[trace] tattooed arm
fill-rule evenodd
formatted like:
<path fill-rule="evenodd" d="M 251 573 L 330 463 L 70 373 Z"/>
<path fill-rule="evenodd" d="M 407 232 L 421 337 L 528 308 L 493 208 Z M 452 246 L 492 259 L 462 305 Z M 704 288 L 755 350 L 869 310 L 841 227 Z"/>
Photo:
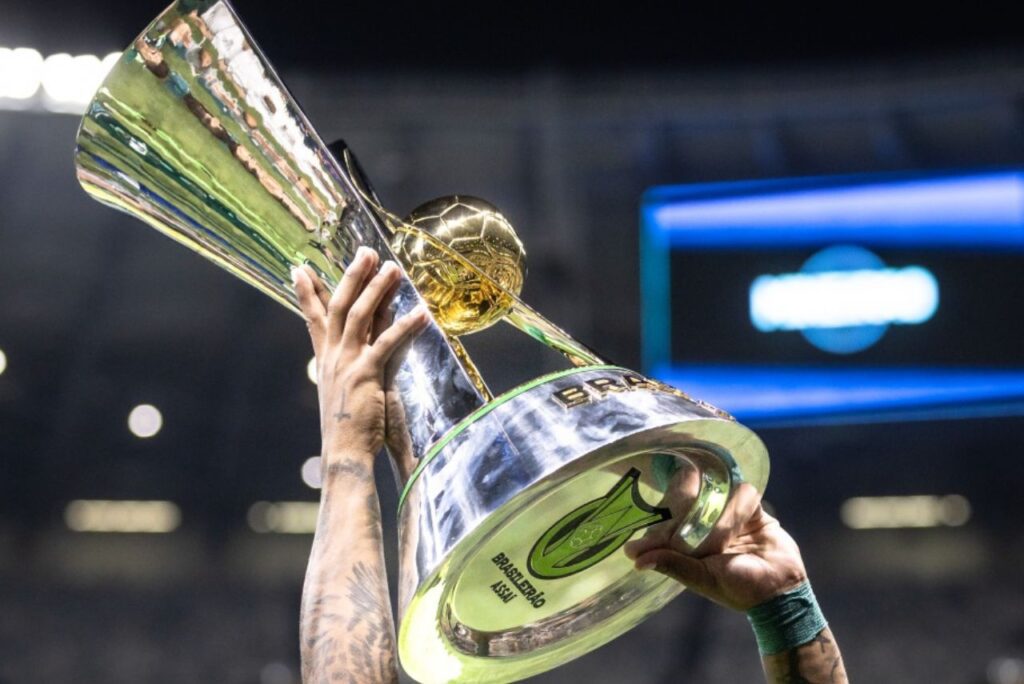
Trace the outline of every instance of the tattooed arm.
<path fill-rule="evenodd" d="M 678 532 L 679 522 L 671 520 L 651 528 L 645 537 L 627 544 L 624 551 L 635 561 L 638 568 L 654 570 L 677 580 L 693 591 L 729 608 L 744 612 L 807 582 L 806 570 L 796 543 L 780 524 L 761 507 L 759 494 L 750 485 L 742 484 L 733 496 L 709 538 L 694 551 L 686 548 Z M 838 645 L 827 626 L 809 641 L 787 651 L 761 657 L 768 684 L 801 684 L 844 683 L 848 681 Z M 692 495 L 697 489 L 691 480 L 699 475 L 694 471 L 678 473 L 673 484 Z M 688 497 L 681 495 L 681 506 L 688 506 Z M 677 502 L 668 497 L 670 509 Z"/>
<path fill-rule="evenodd" d="M 839 650 L 831 631 L 826 627 L 811 641 L 796 648 L 779 654 L 763 656 L 762 663 L 768 683 L 797 684 L 844 683 L 848 681 Z"/>
<path fill-rule="evenodd" d="M 373 474 L 373 461 L 385 440 L 385 366 L 427 323 L 425 311 L 415 311 L 392 324 L 388 308 L 399 282 L 399 268 L 388 262 L 374 275 L 379 259 L 375 252 L 361 248 L 332 296 L 313 272 L 306 268 L 294 271 L 296 293 L 308 325 L 317 359 L 321 427 L 323 480 L 320 511 L 303 590 L 300 630 L 302 678 L 306 684 L 336 682 L 376 684 L 397 681 L 393 621 L 383 559 L 379 504 Z"/>
<path fill-rule="evenodd" d="M 394 630 L 383 560 L 379 508 L 372 470 L 372 454 L 339 454 L 325 469 L 319 518 L 304 583 L 300 627 L 302 678 L 306 683 L 351 682 L 381 683 L 398 681 L 394 652 Z"/>

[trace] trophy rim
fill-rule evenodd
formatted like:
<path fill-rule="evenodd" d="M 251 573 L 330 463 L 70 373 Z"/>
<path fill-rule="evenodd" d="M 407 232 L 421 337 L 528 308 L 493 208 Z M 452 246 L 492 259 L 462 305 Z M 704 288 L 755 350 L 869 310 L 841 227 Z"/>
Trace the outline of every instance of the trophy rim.
<path fill-rule="evenodd" d="M 585 371 L 616 370 L 631 372 L 626 368 L 611 364 L 601 364 L 569 368 L 539 376 L 521 384 L 499 395 L 475 410 L 447 431 L 435 442 L 428 449 L 408 478 L 399 497 L 398 507 L 399 514 L 403 510 L 406 499 L 421 474 L 441 451 L 455 438 L 474 423 L 502 405 L 542 384 Z"/>
<path fill-rule="evenodd" d="M 452 630 L 464 625 L 452 617 L 451 611 L 462 572 L 482 553 L 486 542 L 539 501 L 555 495 L 583 474 L 632 462 L 635 458 L 666 451 L 657 439 L 674 428 L 667 424 L 624 437 L 565 465 L 522 491 L 489 514 L 429 576 L 423 578 L 404 610 L 398 633 L 399 652 L 404 667 L 418 676 L 430 673 L 425 681 L 480 681 L 486 671 L 487 681 L 500 682 L 515 681 L 544 672 L 581 656 L 615 639 L 647 619 L 684 591 L 685 587 L 669 578 L 651 573 L 628 573 L 601 590 L 599 602 L 586 606 L 583 612 L 590 613 L 596 605 L 619 605 L 616 593 L 635 593 L 634 598 L 588 627 L 569 636 L 550 639 L 523 651 L 500 654 L 468 652 L 456 644 Z M 549 622 L 557 622 L 570 613 L 579 612 L 578 606 L 517 628 L 493 632 L 470 630 L 462 637 L 472 643 L 473 636 L 485 637 L 489 644 L 493 637 L 522 635 L 530 642 L 529 633 Z M 712 450 L 714 446 L 695 435 L 688 447 Z M 728 478 L 734 482 L 743 481 L 739 473 L 730 468 Z M 702 423 L 722 423 L 722 419 L 696 419 Z M 429 631 L 422 628 L 429 617 L 432 627 Z M 447 664 L 453 672 L 445 672 Z"/>
<path fill-rule="evenodd" d="M 665 453 L 699 451 L 721 462 L 721 472 L 730 484 L 726 499 L 709 497 L 680 523 L 679 537 L 695 549 L 702 542 L 705 518 L 712 526 L 738 484 L 746 483 L 763 493 L 770 469 L 766 448 L 756 434 L 726 413 L 670 387 L 618 366 L 564 369 L 513 388 L 436 444 L 436 455 L 409 492 L 409 501 L 401 511 L 401 545 L 399 652 L 405 670 L 425 681 L 512 681 L 554 668 L 610 641 L 656 613 L 683 588 L 675 583 L 658 584 L 651 578 L 618 580 L 627 563 L 620 550 L 596 562 L 616 564 L 594 575 L 566 581 L 603 584 L 594 603 L 574 590 L 564 601 L 545 584 L 598 567 L 593 564 L 552 579 L 529 571 L 529 558 L 506 556 L 515 564 L 481 583 L 483 567 L 497 566 L 495 551 L 517 547 L 508 539 L 542 539 L 541 528 L 565 513 L 561 507 L 607 491 L 608 474 L 619 478 L 628 467 L 655 474 L 650 458 Z M 556 612 L 524 613 L 520 623 L 478 620 L 476 610 L 492 579 L 499 579 L 507 574 L 518 594 L 520 610 L 547 591 L 546 604 Z M 640 376 L 634 390 L 610 391 L 578 404 L 565 390 L 625 375 Z M 658 417 L 642 425 L 629 422 L 630 410 Z M 576 623 L 571 638 L 548 632 L 570 623 Z M 606 473 L 600 487 L 583 478 L 599 471 Z M 618 609 L 614 596 L 629 597 L 630 608 Z M 577 616 L 596 611 L 596 620 L 587 626 Z M 532 518 L 545 522 L 521 528 L 517 521 Z M 605 443 L 602 434 L 622 436 Z M 507 573 L 530 580 L 525 586 Z M 552 448 L 534 449 L 541 441 Z M 465 482 L 480 482 L 476 490 Z M 520 491 L 506 498 L 503 491 Z M 503 594 L 489 587 L 506 604 Z"/>

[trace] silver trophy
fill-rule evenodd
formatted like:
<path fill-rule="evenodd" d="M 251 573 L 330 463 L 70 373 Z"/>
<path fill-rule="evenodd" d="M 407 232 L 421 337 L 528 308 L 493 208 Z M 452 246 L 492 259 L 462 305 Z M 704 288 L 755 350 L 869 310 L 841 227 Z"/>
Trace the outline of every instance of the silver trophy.
<path fill-rule="evenodd" d="M 550 669 L 611 640 L 666 604 L 683 587 L 655 573 L 636 571 L 620 549 L 629 538 L 656 525 L 671 525 L 683 545 L 698 552 L 739 484 L 763 491 L 769 470 L 763 442 L 723 411 L 626 368 L 609 364 L 517 298 L 525 271 L 523 246 L 508 223 L 492 205 L 471 197 L 440 198 L 401 218 L 385 210 L 348 149 L 326 147 L 225 0 L 179 0 L 162 13 L 123 53 L 88 107 L 77 139 L 76 170 L 85 190 L 102 202 L 132 214 L 208 258 L 298 313 L 289 278 L 292 267 L 306 263 L 333 288 L 362 244 L 401 264 L 405 275 L 395 300 L 397 316 L 425 301 L 434 320 L 412 346 L 394 375 L 404 410 L 404 448 L 394 455 L 400 482 L 399 656 L 406 671 L 420 681 L 511 681 Z M 566 355 L 568 367 L 494 397 L 457 337 L 502 321 Z M 696 489 L 681 497 L 675 489 L 683 474 L 698 473 Z"/>

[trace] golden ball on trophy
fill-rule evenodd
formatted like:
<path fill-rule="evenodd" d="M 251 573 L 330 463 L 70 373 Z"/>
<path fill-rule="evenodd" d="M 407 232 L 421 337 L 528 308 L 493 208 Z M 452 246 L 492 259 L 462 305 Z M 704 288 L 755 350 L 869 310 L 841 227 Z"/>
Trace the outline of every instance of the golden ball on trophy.
<path fill-rule="evenodd" d="M 395 233 L 392 246 L 418 291 L 424 298 L 436 321 L 451 335 L 463 335 L 484 329 L 501 319 L 513 305 L 507 291 L 518 296 L 524 281 L 526 268 L 524 247 L 511 225 L 496 207 L 481 199 L 467 196 L 446 196 L 429 201 L 414 209 Z"/>

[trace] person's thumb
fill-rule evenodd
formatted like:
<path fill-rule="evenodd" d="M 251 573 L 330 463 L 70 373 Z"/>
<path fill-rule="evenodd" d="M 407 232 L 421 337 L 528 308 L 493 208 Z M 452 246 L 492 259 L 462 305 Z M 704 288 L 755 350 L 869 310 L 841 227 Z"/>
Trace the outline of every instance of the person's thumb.
<path fill-rule="evenodd" d="M 623 548 L 625 555 L 632 560 L 636 560 L 642 555 L 655 549 L 663 548 L 667 545 L 661 535 L 656 535 L 648 534 L 640 538 L 627 542 Z"/>
<path fill-rule="evenodd" d="M 641 570 L 653 570 L 673 579 L 698 592 L 704 593 L 712 589 L 713 579 L 702 561 L 673 550 L 664 548 L 659 548 L 639 554 L 635 559 L 635 566 Z"/>

